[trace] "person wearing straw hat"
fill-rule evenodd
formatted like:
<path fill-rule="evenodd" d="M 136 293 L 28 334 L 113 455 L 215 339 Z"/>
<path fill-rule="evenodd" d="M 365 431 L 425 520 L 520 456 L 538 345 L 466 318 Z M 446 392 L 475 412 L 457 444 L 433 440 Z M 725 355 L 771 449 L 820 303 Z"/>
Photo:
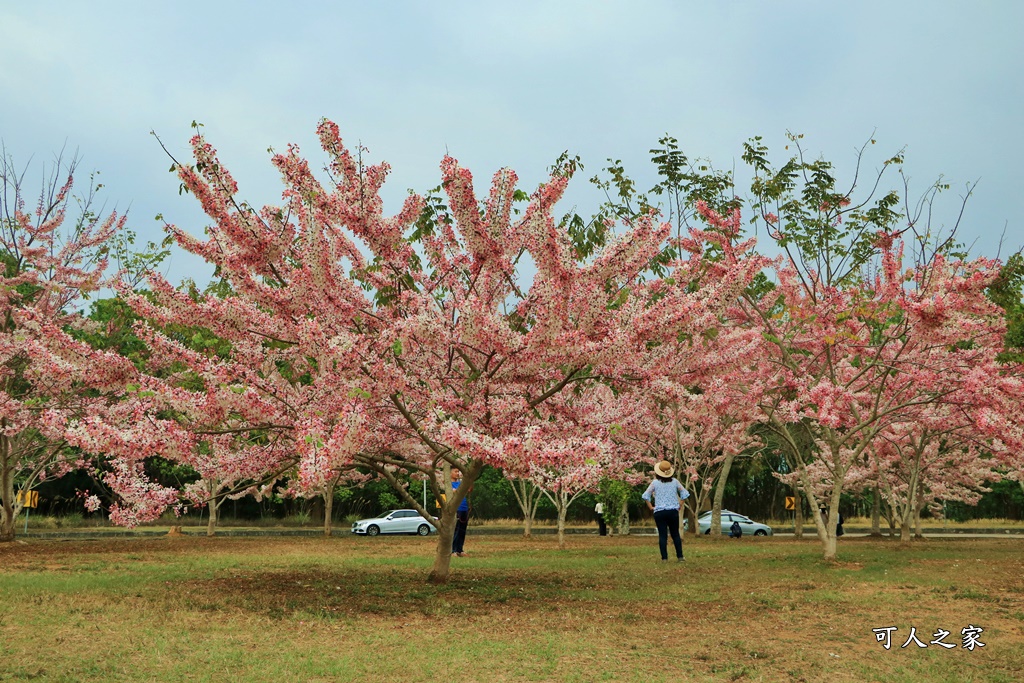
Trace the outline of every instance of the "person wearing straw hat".
<path fill-rule="evenodd" d="M 684 561 L 681 538 L 679 531 L 679 512 L 681 501 L 689 497 L 689 493 L 678 480 L 673 478 L 674 468 L 668 460 L 662 460 L 656 464 L 654 469 L 655 477 L 642 496 L 653 513 L 659 536 L 659 547 L 662 561 L 667 561 L 667 535 L 671 534 L 679 563 Z"/>

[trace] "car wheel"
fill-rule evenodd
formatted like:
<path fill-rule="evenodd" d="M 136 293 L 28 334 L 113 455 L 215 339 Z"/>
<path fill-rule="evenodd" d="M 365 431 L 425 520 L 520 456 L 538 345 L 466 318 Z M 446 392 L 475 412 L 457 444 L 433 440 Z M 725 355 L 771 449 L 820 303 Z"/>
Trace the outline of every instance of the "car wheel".
<path fill-rule="evenodd" d="M 417 534 L 420 536 L 428 536 L 430 532 L 430 527 L 426 524 L 420 524 L 417 530 Z"/>
<path fill-rule="evenodd" d="M 767 536 L 767 531 L 766 531 L 762 529 L 759 529 L 754 532 L 755 537 L 756 536 Z"/>
<path fill-rule="evenodd" d="M 366 532 L 368 536 L 377 536 L 380 532 L 380 528 L 376 525 L 371 525 L 367 527 Z"/>

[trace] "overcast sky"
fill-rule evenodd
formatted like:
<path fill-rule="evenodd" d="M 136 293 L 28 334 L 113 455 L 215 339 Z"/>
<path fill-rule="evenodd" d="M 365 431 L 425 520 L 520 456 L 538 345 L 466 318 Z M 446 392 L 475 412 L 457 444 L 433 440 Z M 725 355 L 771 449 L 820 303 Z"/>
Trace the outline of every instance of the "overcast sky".
<path fill-rule="evenodd" d="M 155 130 L 178 159 L 187 160 L 191 121 L 197 120 L 241 186 L 241 196 L 254 205 L 279 203 L 281 187 L 266 150 L 294 142 L 318 161 L 314 129 L 322 116 L 337 121 L 347 142 L 368 146 L 372 161 L 387 160 L 393 167 L 386 197 L 393 212 L 409 187 L 423 192 L 439 183 L 438 163 L 447 150 L 475 173 L 479 193 L 496 169 L 511 165 L 530 191 L 563 149 L 582 156 L 586 169 L 571 188 L 570 203 L 587 215 L 603 198 L 585 181 L 613 156 L 646 185 L 652 182 L 647 152 L 666 131 L 679 139 L 689 157 L 709 157 L 718 168 L 739 167 L 743 141 L 760 134 L 781 163 L 786 130 L 805 134 L 805 148 L 850 170 L 856 148 L 875 135 L 865 166 L 870 170 L 905 146 L 907 174 L 920 192 L 942 174 L 954 187 L 938 210 L 938 222 L 954 221 L 964 185 L 979 181 L 959 233 L 977 255 L 994 256 L 1005 229 L 1004 255 L 1024 244 L 1021 204 L 1024 155 L 1024 3 L 1016 1 L 823 2 L 741 1 L 354 2 L 98 1 L 0 0 L 0 138 L 18 165 L 34 160 L 30 178 L 63 146 L 80 154 L 84 168 L 100 170 L 108 207 L 130 208 L 130 226 L 147 240 L 163 235 L 156 213 L 198 235 L 206 223 L 193 197 L 181 196 L 168 159 L 150 133 Z M 210 270 L 178 252 L 167 266 L 172 281 L 191 276 L 203 284 Z"/>

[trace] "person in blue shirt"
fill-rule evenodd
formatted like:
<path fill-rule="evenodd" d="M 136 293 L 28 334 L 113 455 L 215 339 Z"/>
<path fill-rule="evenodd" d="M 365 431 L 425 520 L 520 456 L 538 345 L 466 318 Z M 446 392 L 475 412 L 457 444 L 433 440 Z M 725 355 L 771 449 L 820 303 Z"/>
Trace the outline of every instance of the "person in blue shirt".
<path fill-rule="evenodd" d="M 742 529 L 739 522 L 735 519 L 730 527 L 730 532 L 729 536 L 732 538 L 738 538 L 742 537 Z"/>
<path fill-rule="evenodd" d="M 462 557 L 466 556 L 464 549 L 464 543 L 468 526 L 469 510 L 469 496 L 470 488 L 461 502 L 456 512 L 456 521 L 452 544 L 452 555 Z M 461 471 L 453 467 L 451 474 L 451 481 L 452 491 L 456 490 L 460 487 Z"/>
<path fill-rule="evenodd" d="M 659 547 L 662 561 L 667 561 L 667 536 L 671 534 L 678 562 L 684 561 L 681 538 L 679 532 L 679 512 L 681 501 L 689 497 L 689 493 L 678 480 L 673 478 L 674 468 L 670 462 L 662 460 L 654 467 L 655 477 L 642 496 L 653 513 L 659 536 Z"/>

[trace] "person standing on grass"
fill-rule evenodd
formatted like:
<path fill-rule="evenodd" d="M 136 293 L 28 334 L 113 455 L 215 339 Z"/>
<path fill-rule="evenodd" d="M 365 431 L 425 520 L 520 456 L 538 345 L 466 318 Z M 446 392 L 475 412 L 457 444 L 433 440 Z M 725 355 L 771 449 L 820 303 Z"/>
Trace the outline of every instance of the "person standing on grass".
<path fill-rule="evenodd" d="M 607 527 L 603 512 L 604 508 L 603 502 L 599 501 L 596 504 L 594 509 L 597 517 L 597 521 L 599 525 L 599 536 L 607 536 Z"/>
<path fill-rule="evenodd" d="M 464 549 L 464 543 L 468 526 L 469 510 L 469 499 L 470 487 L 457 509 L 456 516 L 456 521 L 452 544 L 452 555 L 460 557 L 466 556 Z M 451 472 L 451 485 L 453 491 L 459 489 L 461 482 L 461 474 L 460 470 L 453 468 Z"/>
<path fill-rule="evenodd" d="M 662 561 L 667 561 L 667 535 L 671 533 L 678 561 L 684 561 L 681 538 L 679 532 L 679 512 L 681 501 L 689 497 L 689 493 L 678 480 L 673 478 L 674 468 L 670 462 L 664 460 L 657 463 L 654 469 L 655 477 L 642 496 L 653 513 L 659 536 L 659 547 Z"/>

